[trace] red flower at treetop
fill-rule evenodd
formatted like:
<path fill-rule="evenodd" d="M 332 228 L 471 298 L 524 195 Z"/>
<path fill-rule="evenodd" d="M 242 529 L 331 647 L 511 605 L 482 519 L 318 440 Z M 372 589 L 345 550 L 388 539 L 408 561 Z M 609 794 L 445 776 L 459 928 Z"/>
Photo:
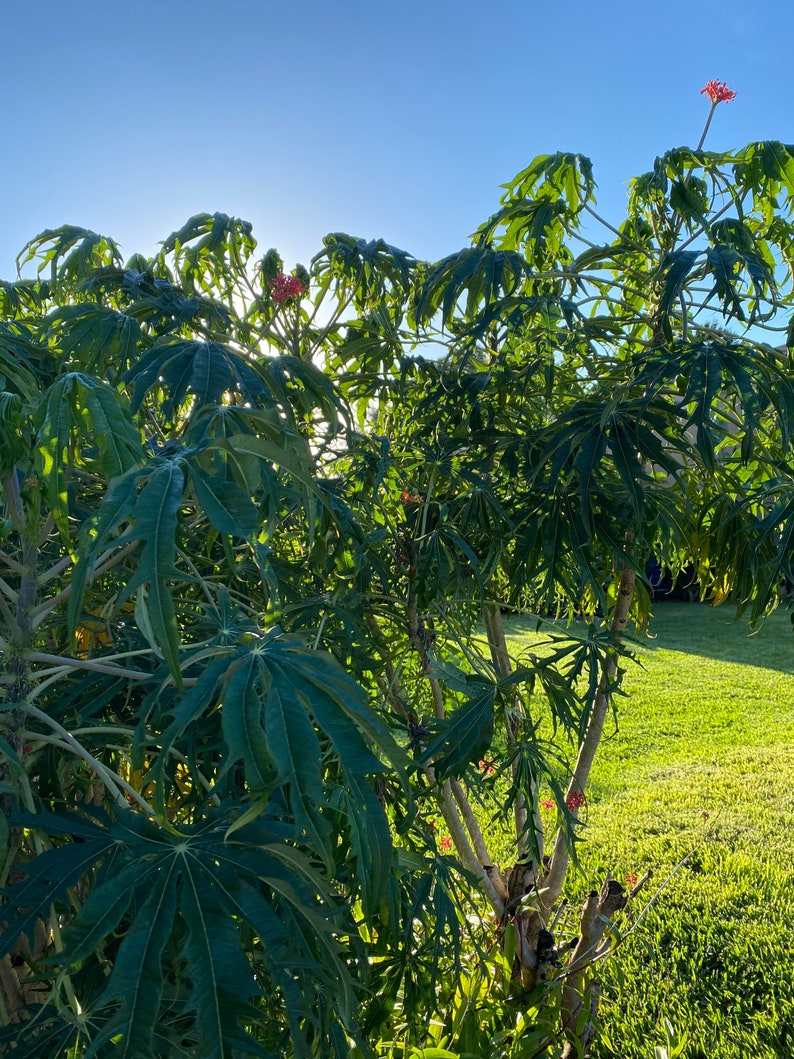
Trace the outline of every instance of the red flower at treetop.
<path fill-rule="evenodd" d="M 269 285 L 271 296 L 275 302 L 279 304 L 283 303 L 293 296 L 302 294 L 305 290 L 304 285 L 297 276 L 279 273 L 269 281 Z"/>
<path fill-rule="evenodd" d="M 726 83 L 715 80 L 710 80 L 701 91 L 701 94 L 705 94 L 714 105 L 721 102 L 729 102 L 736 98 L 737 93 L 729 89 Z"/>

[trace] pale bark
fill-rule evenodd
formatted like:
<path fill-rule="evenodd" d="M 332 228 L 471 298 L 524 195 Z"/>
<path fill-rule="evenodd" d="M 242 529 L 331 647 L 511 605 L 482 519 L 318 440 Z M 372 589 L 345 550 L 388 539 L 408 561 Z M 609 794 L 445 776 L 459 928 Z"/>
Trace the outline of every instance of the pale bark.
<path fill-rule="evenodd" d="M 567 1040 L 562 1059 L 572 1059 L 581 1055 L 587 1055 L 597 1032 L 599 982 L 595 980 L 586 981 L 586 970 L 603 952 L 603 937 L 614 915 L 626 905 L 627 897 L 621 884 L 607 877 L 600 893 L 590 892 L 583 907 L 580 920 L 580 936 L 571 956 L 564 978 L 562 997 L 563 1026 Z"/>
<path fill-rule="evenodd" d="M 505 910 L 504 902 L 485 864 L 480 862 L 468 838 L 456 805 L 450 782 L 445 780 L 440 789 L 440 807 L 452 839 L 462 863 L 478 880 L 479 885 L 498 919 L 502 920 Z"/>
<path fill-rule="evenodd" d="M 611 654 L 605 663 L 591 708 L 589 720 L 566 796 L 567 800 L 584 793 L 601 740 L 617 671 L 617 658 Z M 550 862 L 540 882 L 543 892 L 541 898 L 542 907 L 547 914 L 559 898 L 568 868 L 570 854 L 568 840 L 564 831 L 560 829 L 557 834 Z M 621 571 L 616 602 L 610 627 L 612 632 L 620 635 L 625 631 L 635 587 L 636 576 L 631 554 L 633 535 L 628 532 L 626 550 Z"/>
<path fill-rule="evenodd" d="M 512 674 L 513 668 L 506 641 L 500 608 L 498 604 L 488 603 L 483 608 L 483 619 L 493 665 L 500 678 L 504 679 Z M 518 797 L 513 812 L 517 846 L 520 857 L 526 853 L 528 846 L 526 829 L 528 813 L 525 796 L 521 793 Z M 540 858 L 543 853 L 543 837 L 539 814 L 538 798 L 534 797 L 536 817 L 535 828 Z M 516 742 L 517 735 L 516 726 L 508 720 L 506 732 L 509 745 Z M 514 704 L 518 706 L 517 690 L 514 694 Z M 512 769 L 515 776 L 515 764 Z"/>

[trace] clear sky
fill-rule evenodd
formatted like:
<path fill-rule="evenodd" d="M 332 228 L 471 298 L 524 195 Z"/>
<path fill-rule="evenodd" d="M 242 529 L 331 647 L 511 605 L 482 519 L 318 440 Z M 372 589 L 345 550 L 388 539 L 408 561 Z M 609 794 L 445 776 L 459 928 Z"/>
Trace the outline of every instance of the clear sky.
<path fill-rule="evenodd" d="M 116 237 L 125 252 L 154 253 L 157 243 L 194 213 L 221 211 L 251 220 L 262 250 L 278 246 L 289 267 L 312 256 L 329 230 L 385 239 L 423 258 L 436 259 L 465 245 L 468 235 L 497 207 L 499 187 L 538 154 L 562 150 L 581 151 L 593 160 L 601 210 L 614 221 L 620 218 L 629 177 L 650 168 L 657 153 L 697 141 L 709 106 L 699 91 L 708 79 L 726 81 L 739 97 L 718 108 L 706 146 L 719 150 L 759 139 L 794 141 L 792 94 L 794 7 L 790 0 L 578 0 L 544 4 L 526 0 L 288 0 L 137 0 L 133 3 L 91 0 L 7 2 L 1 75 L 3 124 L 0 172 L 0 277 L 13 278 L 15 253 L 38 231 L 70 222 Z"/>

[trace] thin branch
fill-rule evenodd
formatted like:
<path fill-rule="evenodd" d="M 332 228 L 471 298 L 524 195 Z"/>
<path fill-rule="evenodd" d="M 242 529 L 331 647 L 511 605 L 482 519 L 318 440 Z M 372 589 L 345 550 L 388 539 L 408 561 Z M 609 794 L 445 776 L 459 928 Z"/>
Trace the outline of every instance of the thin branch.
<path fill-rule="evenodd" d="M 146 680 L 152 678 L 150 673 L 135 671 L 99 661 L 88 659 L 78 659 L 41 652 L 30 652 L 26 654 L 26 659 L 31 662 L 49 663 L 57 667 L 72 668 L 107 674 L 133 680 Z"/>
<path fill-rule="evenodd" d="M 566 795 L 566 801 L 570 804 L 583 796 L 601 739 L 617 670 L 617 659 L 611 654 L 604 663 L 601 677 L 592 705 L 586 731 L 579 749 L 578 757 Z M 569 860 L 569 842 L 564 830 L 559 828 L 550 862 L 541 879 L 542 894 L 541 899 L 544 909 L 548 912 L 560 895 L 567 871 Z M 619 636 L 625 631 L 635 587 L 636 572 L 630 558 L 635 534 L 627 530 L 625 549 L 614 612 L 610 626 L 611 631 Z"/>
<path fill-rule="evenodd" d="M 73 561 L 72 555 L 66 555 L 60 560 L 47 570 L 42 573 L 39 577 L 39 587 L 63 573 Z"/>
<path fill-rule="evenodd" d="M 0 613 L 10 633 L 12 631 L 16 623 L 14 615 L 2 594 L 0 592 Z"/>
<path fill-rule="evenodd" d="M 4 579 L 0 577 L 0 592 L 8 598 L 12 603 L 16 603 L 18 600 L 18 593 L 6 583 Z"/>
<path fill-rule="evenodd" d="M 16 472 L 12 471 L 2 482 L 6 500 L 6 504 L 12 524 L 17 531 L 24 535 L 27 526 L 19 490 L 19 485 Z"/>
<path fill-rule="evenodd" d="M 479 861 L 483 865 L 492 864 L 492 860 L 485 844 L 484 836 L 467 797 L 458 779 L 451 779 L 450 784 L 452 792 L 470 837 L 474 850 Z"/>
<path fill-rule="evenodd" d="M 28 703 L 21 703 L 21 707 L 26 714 L 37 719 L 58 735 L 68 749 L 87 762 L 113 796 L 119 806 L 128 808 L 128 802 L 122 791 L 126 792 L 151 818 L 156 819 L 156 813 L 146 800 L 129 784 L 119 776 L 100 762 L 66 729 L 47 713 Z M 43 736 L 42 738 L 49 741 L 49 737 Z"/>
<path fill-rule="evenodd" d="M 513 670 L 504 632 L 500 606 L 494 602 L 483 606 L 483 619 L 493 665 L 502 680 L 509 677 Z M 520 854 L 526 853 L 528 846 L 527 825 L 528 811 L 525 797 L 522 791 L 516 800 L 513 813 L 516 838 Z M 535 791 L 535 830 L 540 860 L 543 854 L 543 832 L 538 799 Z M 509 745 L 515 745 L 517 734 L 514 723 L 508 719 L 506 727 Z M 513 704 L 518 705 L 518 688 L 513 690 Z M 517 771 L 517 762 L 513 761 L 512 772 L 515 778 Z"/>
<path fill-rule="evenodd" d="M 504 904 L 489 873 L 479 861 L 469 841 L 457 810 L 450 783 L 446 781 L 440 788 L 440 807 L 454 844 L 464 866 L 477 877 L 480 886 L 499 920 L 504 916 Z"/>
<path fill-rule="evenodd" d="M 627 236 L 612 225 L 602 217 L 585 202 L 582 202 L 583 207 L 592 217 L 609 230 L 625 243 L 647 256 L 653 258 L 653 252 L 648 248 L 644 247 L 639 243 Z"/>
<path fill-rule="evenodd" d="M 120 550 L 110 549 L 98 560 L 98 564 L 91 574 L 90 580 L 93 581 L 102 576 L 138 546 L 136 542 L 132 542 Z M 61 592 L 45 600 L 32 610 L 34 628 L 40 623 L 44 615 L 68 599 L 72 591 L 72 584 L 68 584 Z M 53 568 L 46 572 L 40 583 L 48 579 Z"/>
<path fill-rule="evenodd" d="M 25 569 L 22 564 L 0 549 L 0 560 L 11 570 L 15 573 L 20 575 L 24 573 Z"/>

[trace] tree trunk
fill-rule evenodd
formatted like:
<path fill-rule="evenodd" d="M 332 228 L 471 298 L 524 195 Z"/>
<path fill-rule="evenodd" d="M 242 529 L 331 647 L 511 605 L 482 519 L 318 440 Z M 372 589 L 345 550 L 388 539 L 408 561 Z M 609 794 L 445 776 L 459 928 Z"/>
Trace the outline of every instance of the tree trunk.
<path fill-rule="evenodd" d="M 562 1059 L 576 1059 L 581 1055 L 587 1055 L 596 1035 L 600 984 L 596 979 L 586 980 L 586 970 L 603 951 L 602 940 L 614 914 L 626 905 L 627 897 L 621 884 L 607 877 L 599 894 L 592 890 L 584 903 L 580 920 L 580 936 L 570 958 L 565 974 L 562 997 L 562 1016 L 566 1042 Z"/>
<path fill-rule="evenodd" d="M 577 800 L 583 796 L 600 743 L 617 671 L 617 658 L 611 655 L 605 662 L 592 705 L 589 720 L 566 796 L 567 801 L 575 805 Z M 557 834 L 551 859 L 540 881 L 543 892 L 540 903 L 546 916 L 560 896 L 569 864 L 569 848 L 565 833 L 560 829 Z M 619 636 L 625 631 L 635 588 L 636 576 L 632 552 L 634 534 L 628 532 L 613 616 L 610 627 L 612 632 Z M 576 813 L 578 808 L 572 808 L 572 812 Z"/>

